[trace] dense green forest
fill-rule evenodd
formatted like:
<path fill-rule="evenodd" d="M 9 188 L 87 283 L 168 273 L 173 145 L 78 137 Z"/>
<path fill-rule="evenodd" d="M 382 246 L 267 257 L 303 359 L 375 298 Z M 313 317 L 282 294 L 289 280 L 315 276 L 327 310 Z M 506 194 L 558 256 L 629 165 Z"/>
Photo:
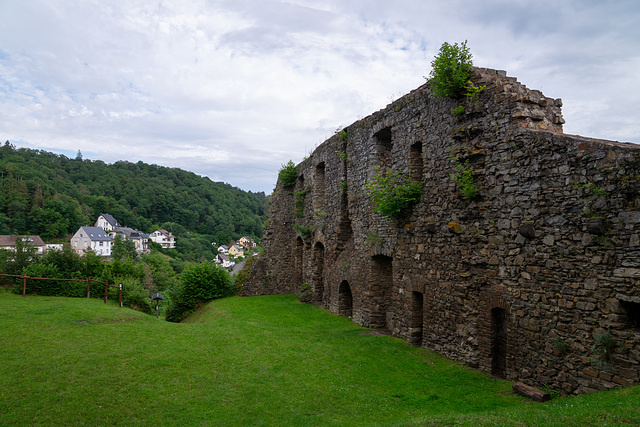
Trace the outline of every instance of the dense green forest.
<path fill-rule="evenodd" d="M 225 243 L 245 235 L 257 238 L 261 237 L 267 199 L 264 193 L 253 193 L 182 170 L 137 162 L 120 161 L 110 164 L 100 161 L 83 160 L 80 152 L 75 159 L 46 151 L 17 148 L 7 141 L 0 149 L 0 234 L 39 234 L 45 242 L 62 241 L 69 238 L 80 226 L 92 224 L 101 213 L 112 214 L 122 225 L 149 233 L 158 228 L 165 228 L 177 236 L 177 252 L 196 250 L 193 246 L 205 246 L 208 253 L 212 242 Z M 188 236 L 192 239 L 179 239 Z"/>

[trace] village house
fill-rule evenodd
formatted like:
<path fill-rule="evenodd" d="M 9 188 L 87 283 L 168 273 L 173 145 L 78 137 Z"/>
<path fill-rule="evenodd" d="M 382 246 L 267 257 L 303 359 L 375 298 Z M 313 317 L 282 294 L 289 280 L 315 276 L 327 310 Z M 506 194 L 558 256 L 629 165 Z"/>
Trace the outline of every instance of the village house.
<path fill-rule="evenodd" d="M 45 252 L 46 250 L 46 252 L 54 250 L 62 251 L 64 245 L 61 243 L 57 243 L 55 244 L 46 244 Z"/>
<path fill-rule="evenodd" d="M 132 240 L 135 245 L 137 253 L 141 254 L 150 252 L 149 245 L 149 240 L 150 236 L 138 230 L 135 230 L 131 228 L 122 226 L 114 217 L 109 214 L 102 213 L 97 219 L 94 224 L 95 227 L 98 227 L 105 231 L 113 241 L 116 235 L 120 235 L 123 239 Z M 175 247 L 175 240 L 173 240 L 173 246 L 169 247 Z M 155 232 L 163 231 L 171 235 L 164 230 L 159 230 Z"/>
<path fill-rule="evenodd" d="M 250 237 L 244 236 L 238 240 L 238 245 L 242 246 L 248 249 L 252 248 L 257 246 L 253 239 L 250 238 Z"/>
<path fill-rule="evenodd" d="M 40 237 L 36 235 L 27 235 L 23 236 L 9 235 L 0 235 L 0 249 L 5 249 L 15 251 L 16 241 L 18 239 L 20 239 L 27 244 L 34 246 L 36 249 L 35 254 L 44 254 L 46 251 L 46 246 Z"/>
<path fill-rule="evenodd" d="M 226 255 L 229 251 L 229 247 L 226 245 L 220 245 L 222 246 L 218 247 L 218 252 L 219 252 Z"/>
<path fill-rule="evenodd" d="M 161 245 L 163 249 L 175 248 L 175 237 L 169 232 L 163 229 L 159 229 L 149 234 L 149 239 L 152 241 Z"/>
<path fill-rule="evenodd" d="M 228 251 L 228 254 L 235 257 L 243 257 L 244 255 L 244 251 L 241 247 L 237 245 L 233 245 Z"/>
<path fill-rule="evenodd" d="M 235 262 L 231 261 L 226 255 L 222 254 L 218 254 L 215 259 L 214 262 L 219 265 L 226 269 L 231 269 L 235 266 Z"/>
<path fill-rule="evenodd" d="M 121 226 L 116 219 L 112 216 L 108 214 L 101 214 L 97 219 L 94 224 L 95 227 L 99 227 L 106 231 L 112 231 Z"/>
<path fill-rule="evenodd" d="M 127 227 L 116 227 L 114 230 L 109 232 L 109 235 L 114 239 L 116 235 L 120 235 L 123 239 L 130 240 L 134 242 L 137 253 L 141 254 L 145 254 L 150 253 L 149 244 L 149 235 L 137 230 Z"/>
<path fill-rule="evenodd" d="M 92 251 L 98 255 L 107 257 L 111 256 L 112 238 L 101 227 L 81 226 L 71 239 L 71 246 L 78 254 L 82 255 L 88 251 Z"/>

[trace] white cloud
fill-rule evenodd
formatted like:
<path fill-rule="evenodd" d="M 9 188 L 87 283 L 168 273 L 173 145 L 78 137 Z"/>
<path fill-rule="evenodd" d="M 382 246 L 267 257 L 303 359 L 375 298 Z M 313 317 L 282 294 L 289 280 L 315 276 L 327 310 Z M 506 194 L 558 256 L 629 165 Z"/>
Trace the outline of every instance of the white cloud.
<path fill-rule="evenodd" d="M 640 61 L 638 20 L 640 16 L 636 2 L 494 0 L 483 2 L 459 0 L 444 2 L 412 0 L 286 1 L 233 0 L 178 2 L 139 0 L 123 2 L 45 0 L 0 3 L 0 15 L 5 18 L 0 36 L 0 126 L 4 139 L 28 143 L 35 147 L 75 153 L 79 149 L 89 157 L 111 162 L 122 159 L 179 167 L 247 189 L 271 192 L 280 166 L 290 158 L 299 161 L 334 130 L 385 106 L 391 100 L 422 84 L 441 42 L 468 40 L 477 65 L 505 69 L 529 87 L 542 90 L 547 96 L 564 98 L 565 131 L 589 136 L 640 142 L 640 125 L 635 118 L 640 92 L 634 78 Z"/>

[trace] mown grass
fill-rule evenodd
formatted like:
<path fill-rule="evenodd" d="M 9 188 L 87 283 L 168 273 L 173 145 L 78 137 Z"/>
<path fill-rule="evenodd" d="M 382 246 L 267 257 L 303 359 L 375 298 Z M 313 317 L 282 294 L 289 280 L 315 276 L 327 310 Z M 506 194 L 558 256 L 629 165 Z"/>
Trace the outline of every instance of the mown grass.
<path fill-rule="evenodd" d="M 212 302 L 183 324 L 172 324 L 140 313 L 92 300 L 50 297 L 22 297 L 0 291 L 0 425 L 426 425 L 615 425 L 640 423 L 640 387 L 586 396 L 556 399 L 546 404 L 535 404 L 511 392 L 511 383 L 495 380 L 398 339 L 364 334 L 367 330 L 317 307 L 298 303 L 292 295 L 227 299 Z"/>

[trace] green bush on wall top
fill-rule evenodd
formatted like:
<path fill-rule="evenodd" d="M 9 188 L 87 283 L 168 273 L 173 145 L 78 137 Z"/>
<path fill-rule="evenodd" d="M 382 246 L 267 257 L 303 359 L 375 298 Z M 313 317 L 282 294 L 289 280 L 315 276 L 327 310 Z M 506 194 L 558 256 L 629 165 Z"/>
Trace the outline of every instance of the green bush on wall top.
<path fill-rule="evenodd" d="M 298 176 L 296 167 L 292 160 L 290 160 L 285 164 L 283 164 L 278 174 L 278 177 L 283 187 L 288 188 L 295 186 L 296 182 Z"/>
<path fill-rule="evenodd" d="M 437 96 L 442 97 L 458 98 L 466 94 L 470 90 L 465 87 L 468 81 L 473 67 L 472 60 L 472 56 L 467 47 L 467 40 L 459 45 L 455 43 L 452 45 L 446 42 L 441 47 L 439 53 L 431 63 L 432 67 L 430 74 L 432 81 L 432 88 Z"/>

